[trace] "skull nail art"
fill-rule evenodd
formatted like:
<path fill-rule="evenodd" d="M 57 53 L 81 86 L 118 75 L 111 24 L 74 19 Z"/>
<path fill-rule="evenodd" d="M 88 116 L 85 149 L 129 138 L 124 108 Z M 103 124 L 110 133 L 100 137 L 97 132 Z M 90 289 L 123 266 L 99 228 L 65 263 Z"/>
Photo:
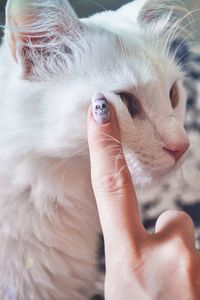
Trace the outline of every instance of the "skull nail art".
<path fill-rule="evenodd" d="M 98 93 L 96 94 L 95 94 L 92 100 L 92 108 L 93 116 L 96 122 L 100 124 L 106 123 L 109 121 L 111 116 L 110 111 L 109 103 L 106 98 L 102 94 Z"/>

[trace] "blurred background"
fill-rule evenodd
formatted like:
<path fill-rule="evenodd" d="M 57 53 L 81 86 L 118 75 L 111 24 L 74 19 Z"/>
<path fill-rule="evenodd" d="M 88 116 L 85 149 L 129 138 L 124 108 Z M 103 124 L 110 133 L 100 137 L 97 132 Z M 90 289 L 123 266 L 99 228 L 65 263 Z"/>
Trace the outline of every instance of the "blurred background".
<path fill-rule="evenodd" d="M 78 0 L 80 1 L 75 0 L 71 0 L 70 2 L 73 6 L 78 14 L 78 15 L 82 17 L 82 16 L 86 17 L 94 13 L 94 12 L 98 12 L 104 10 L 112 9 L 116 9 L 120 7 L 122 5 L 132 1 L 120 0 L 94 0 L 96 1 L 90 0 Z M 182 2 L 190 9 L 200 5 L 200 0 L 182 0 L 179 2 Z"/>
<path fill-rule="evenodd" d="M 123 0 L 71 0 L 68 2 L 70 2 L 77 13 L 80 17 L 86 17 L 96 12 L 99 12 L 103 10 L 116 9 L 120 7 L 122 5 L 131 1 Z M 182 0 L 179 2 L 183 2 L 189 9 L 194 8 L 200 5 L 200 0 Z M 1 24 L 3 23 L 4 19 L 4 9 L 6 1 L 7 0 L 0 0 L 0 12 L 1 10 L 0 16 L 0 20 Z"/>

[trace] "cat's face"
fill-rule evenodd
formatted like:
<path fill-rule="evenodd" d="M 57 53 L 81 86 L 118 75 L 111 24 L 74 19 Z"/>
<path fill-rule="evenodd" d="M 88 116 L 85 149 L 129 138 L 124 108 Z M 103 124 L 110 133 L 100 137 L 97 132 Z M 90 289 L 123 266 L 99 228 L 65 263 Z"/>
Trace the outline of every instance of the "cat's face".
<path fill-rule="evenodd" d="M 167 45 L 164 30 L 167 20 L 163 19 L 148 28 L 138 22 L 139 16 L 146 1 L 136 1 L 116 12 L 107 12 L 79 22 L 75 17 L 68 3 L 53 1 L 51 6 L 45 8 L 40 2 L 35 1 L 36 5 L 32 5 L 30 0 L 20 0 L 20 10 L 11 4 L 17 1 L 10 1 L 7 6 L 7 24 L 12 25 L 25 26 L 25 30 L 7 32 L 7 41 L 16 64 L 22 69 L 21 76 L 27 81 L 23 90 L 30 88 L 29 100 L 34 108 L 36 95 L 40 94 L 40 109 L 44 110 L 41 118 L 36 115 L 30 117 L 38 119 L 34 128 L 38 131 L 38 152 L 43 152 L 52 155 L 65 157 L 65 152 L 72 155 L 85 139 L 86 114 L 90 99 L 95 91 L 103 92 L 116 108 L 120 125 L 124 151 L 132 174 L 135 179 L 136 184 L 144 184 L 159 178 L 177 166 L 183 158 L 189 146 L 189 142 L 183 126 L 186 97 L 182 84 L 183 76 L 175 61 L 166 49 Z M 27 100 L 21 91 L 16 98 L 24 98 L 24 104 Z M 27 115 L 26 106 L 22 105 L 21 109 Z M 98 108 L 103 112 L 103 106 Z M 84 134 L 79 128 L 84 128 Z M 47 16 L 45 20 L 41 17 Z"/>
<path fill-rule="evenodd" d="M 109 84 L 105 81 L 103 85 L 110 88 L 107 94 L 107 98 L 111 100 L 116 107 L 121 129 L 122 142 L 129 168 L 136 184 L 144 185 L 160 178 L 181 165 L 186 155 L 189 145 L 189 141 L 186 133 L 184 129 L 184 121 L 186 101 L 186 94 L 183 85 L 183 75 L 180 71 L 175 62 L 162 51 L 162 45 L 152 45 L 152 41 L 149 37 L 140 35 L 144 43 L 138 43 L 135 39 L 132 46 L 130 41 L 123 41 L 123 46 L 120 50 L 119 57 L 123 57 L 123 59 L 119 58 L 117 63 L 118 67 L 114 67 L 113 61 L 113 71 L 109 75 L 111 78 Z M 116 83 L 119 81 L 118 75 L 122 81 L 115 87 Z"/>

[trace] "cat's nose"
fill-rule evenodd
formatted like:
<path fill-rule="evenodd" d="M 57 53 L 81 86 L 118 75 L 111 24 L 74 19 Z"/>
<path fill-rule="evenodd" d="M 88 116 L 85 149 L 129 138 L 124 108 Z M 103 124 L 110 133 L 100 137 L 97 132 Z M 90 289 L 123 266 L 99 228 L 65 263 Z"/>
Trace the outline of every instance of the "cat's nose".
<path fill-rule="evenodd" d="M 183 142 L 178 141 L 171 143 L 169 143 L 162 148 L 175 158 L 176 162 L 177 161 L 185 154 L 188 149 L 190 145 L 190 143 L 188 139 L 187 139 Z"/>

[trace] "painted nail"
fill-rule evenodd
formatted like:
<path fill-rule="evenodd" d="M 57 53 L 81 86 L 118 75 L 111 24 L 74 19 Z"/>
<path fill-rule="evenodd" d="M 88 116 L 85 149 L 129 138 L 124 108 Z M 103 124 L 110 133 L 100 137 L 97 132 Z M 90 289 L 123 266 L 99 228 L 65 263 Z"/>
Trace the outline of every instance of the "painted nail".
<path fill-rule="evenodd" d="M 103 94 L 99 93 L 95 93 L 95 94 L 92 99 L 92 111 L 94 119 L 95 120 L 97 124 L 103 124 L 108 123 L 111 117 L 109 102 L 108 101 Z"/>

